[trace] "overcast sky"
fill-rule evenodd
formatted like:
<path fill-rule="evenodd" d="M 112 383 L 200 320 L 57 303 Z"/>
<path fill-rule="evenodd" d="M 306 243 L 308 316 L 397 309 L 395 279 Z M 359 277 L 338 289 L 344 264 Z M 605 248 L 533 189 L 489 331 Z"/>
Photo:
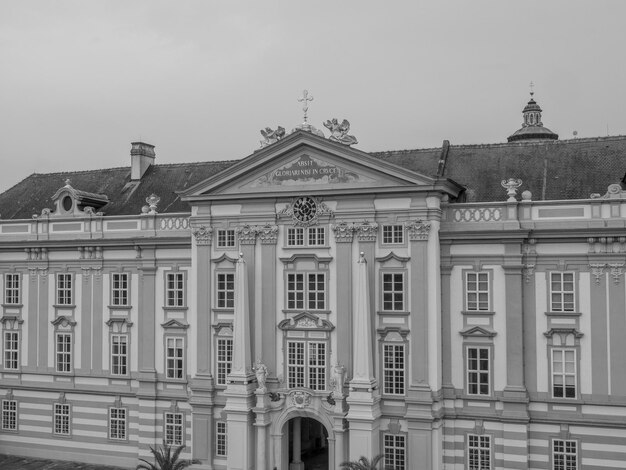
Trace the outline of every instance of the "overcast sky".
<path fill-rule="evenodd" d="M 334 1 L 107 1 L 1 0 L 0 5 L 0 192 L 31 174 L 125 166 L 130 165 L 130 142 L 140 140 L 156 145 L 157 164 L 243 158 L 259 147 L 261 127 L 281 125 L 289 130 L 302 122 L 301 104 L 296 101 L 306 87 L 314 98 L 309 109 L 310 122 L 328 133 L 321 123 L 329 118 L 348 119 L 363 151 L 376 151 L 440 146 L 444 138 L 455 144 L 502 142 L 521 125 L 521 111 L 529 97 L 529 81 L 535 82 L 535 97 L 543 109 L 543 124 L 564 138 L 587 137 L 626 134 L 626 2 L 619 0 L 484 1 L 480 0 Z"/>

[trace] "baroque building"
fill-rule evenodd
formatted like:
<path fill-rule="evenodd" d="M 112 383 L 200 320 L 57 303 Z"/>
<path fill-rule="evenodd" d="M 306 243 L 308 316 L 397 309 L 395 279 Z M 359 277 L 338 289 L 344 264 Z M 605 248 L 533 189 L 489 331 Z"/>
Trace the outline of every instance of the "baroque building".
<path fill-rule="evenodd" d="M 626 457 L 626 301 L 626 193 L 624 189 L 626 137 L 563 140 L 543 126 L 540 106 L 532 98 L 523 112 L 525 124 L 503 144 L 453 146 L 445 140 L 441 148 L 371 153 L 360 151 L 347 122 L 327 121 L 330 138 L 306 122 L 292 131 L 264 129 L 261 149 L 238 161 L 156 165 L 153 145 L 132 143 L 131 167 L 32 175 L 0 195 L 0 260 L 2 351 L 0 359 L 0 452 L 134 467 L 156 444 L 186 445 L 183 456 L 200 460 L 196 468 L 246 470 L 336 468 L 344 461 L 383 454 L 392 469 L 446 470 L 623 468 Z"/>

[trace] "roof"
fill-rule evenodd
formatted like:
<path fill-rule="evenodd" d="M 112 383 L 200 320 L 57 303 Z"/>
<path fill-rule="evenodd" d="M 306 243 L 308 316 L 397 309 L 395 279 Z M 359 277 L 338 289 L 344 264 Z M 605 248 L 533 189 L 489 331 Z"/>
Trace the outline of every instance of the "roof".
<path fill-rule="evenodd" d="M 524 182 L 518 191 L 531 190 L 533 200 L 585 199 L 593 193 L 604 194 L 609 184 L 620 182 L 626 173 L 626 136 L 613 136 L 570 140 L 530 141 L 477 145 L 448 145 L 446 141 L 442 147 L 425 149 L 376 152 L 369 155 L 428 176 L 447 177 L 466 187 L 463 201 L 471 202 L 506 201 L 506 192 L 501 186 L 501 180 L 518 177 Z M 138 183 L 130 180 L 130 167 L 43 174 L 34 173 L 0 195 L 0 219 L 28 219 L 53 205 L 52 197 L 64 184 L 66 179 L 70 178 L 72 187 L 78 190 L 107 196 L 110 202 L 100 209 L 107 215 L 139 215 L 147 197 L 154 193 L 161 198 L 157 208 L 158 213 L 189 212 L 189 205 L 181 200 L 177 193 L 215 175 L 237 162 L 223 161 L 180 164 L 156 164 L 149 167 Z"/>

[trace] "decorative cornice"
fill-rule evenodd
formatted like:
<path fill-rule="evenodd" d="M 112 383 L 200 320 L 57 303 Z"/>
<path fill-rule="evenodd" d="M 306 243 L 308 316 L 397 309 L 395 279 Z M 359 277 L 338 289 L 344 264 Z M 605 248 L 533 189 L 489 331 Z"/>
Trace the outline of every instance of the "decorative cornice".
<path fill-rule="evenodd" d="M 51 324 L 56 327 L 62 326 L 63 327 L 67 328 L 68 326 L 72 327 L 76 326 L 77 322 L 68 317 L 62 315 L 51 321 Z"/>
<path fill-rule="evenodd" d="M 24 320 L 19 317 L 15 315 L 5 315 L 0 318 L 0 321 L 5 329 L 10 330 L 16 329 L 16 325 L 20 325 L 24 323 Z"/>
<path fill-rule="evenodd" d="M 192 233 L 196 240 L 197 245 L 212 245 L 212 238 L 213 228 L 202 225 L 194 229 Z"/>
<path fill-rule="evenodd" d="M 475 327 L 470 327 L 463 330 L 459 332 L 463 337 L 494 337 L 497 333 L 489 329 L 483 328 L 479 326 L 473 326 Z"/>
<path fill-rule="evenodd" d="M 366 220 L 364 222 L 358 225 L 354 225 L 355 229 L 354 229 L 357 234 L 358 240 L 362 242 L 375 242 L 377 238 L 378 230 L 378 224 L 374 222 L 370 222 Z"/>
<path fill-rule="evenodd" d="M 331 225 L 331 229 L 332 229 L 335 235 L 335 241 L 338 243 L 352 243 L 354 235 L 355 228 L 353 224 L 349 224 L 344 221 L 340 221 L 336 224 Z"/>
<path fill-rule="evenodd" d="M 269 224 L 262 226 L 256 227 L 256 231 L 259 238 L 262 244 L 276 244 L 278 239 L 278 226 Z"/>
<path fill-rule="evenodd" d="M 256 240 L 257 232 L 256 228 L 249 225 L 245 225 L 236 228 L 236 232 L 241 245 L 252 245 L 256 244 Z"/>
<path fill-rule="evenodd" d="M 561 344 L 565 344 L 566 340 L 566 336 L 570 334 L 574 335 L 575 339 L 579 339 L 584 335 L 575 328 L 552 328 L 544 333 L 544 336 L 551 337 L 556 334 L 561 337 Z"/>
<path fill-rule="evenodd" d="M 231 322 L 220 322 L 216 324 L 211 325 L 213 326 L 212 327 L 218 335 L 224 329 L 229 329 L 232 333 L 233 329 L 233 323 Z"/>
<path fill-rule="evenodd" d="M 376 262 L 384 263 L 389 261 L 393 259 L 403 264 L 403 265 L 410 261 L 410 257 L 403 257 L 396 255 L 393 251 L 386 255 L 387 256 L 375 258 Z"/>
<path fill-rule="evenodd" d="M 431 227 L 431 224 L 422 220 L 417 220 L 413 221 L 408 221 L 405 226 L 408 232 L 410 241 L 423 241 L 428 240 Z"/>
<path fill-rule="evenodd" d="M 376 330 L 382 340 L 383 340 L 387 337 L 389 333 L 396 333 L 401 336 L 403 340 L 406 340 L 410 330 L 398 326 L 394 327 L 386 326 L 388 327 L 380 328 Z"/>
<path fill-rule="evenodd" d="M 189 325 L 187 324 L 174 319 L 170 320 L 160 325 L 165 329 L 184 329 L 182 330 L 189 328 Z"/>
<path fill-rule="evenodd" d="M 285 319 L 278 324 L 278 328 L 282 330 L 302 330 L 331 331 L 336 327 L 330 322 L 308 312 L 303 312 L 291 318 Z"/>

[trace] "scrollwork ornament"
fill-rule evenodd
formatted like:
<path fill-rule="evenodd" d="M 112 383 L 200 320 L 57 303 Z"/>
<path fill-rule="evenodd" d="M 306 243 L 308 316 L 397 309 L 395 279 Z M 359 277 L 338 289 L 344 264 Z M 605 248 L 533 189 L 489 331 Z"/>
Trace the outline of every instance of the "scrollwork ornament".
<path fill-rule="evenodd" d="M 608 265 L 610 269 L 610 273 L 613 278 L 614 284 L 617 285 L 619 284 L 623 271 L 624 263 L 609 263 Z"/>
<path fill-rule="evenodd" d="M 310 406 L 311 400 L 311 395 L 307 392 L 301 390 L 297 390 L 291 392 L 289 396 L 291 403 L 297 408 L 304 408 Z"/>
<path fill-rule="evenodd" d="M 525 282 L 529 283 L 533 276 L 535 271 L 535 264 L 525 264 L 523 268 L 523 273 L 525 277 Z"/>
<path fill-rule="evenodd" d="M 594 277 L 594 278 L 596 285 L 600 285 L 602 277 L 603 277 L 606 264 L 602 263 L 591 263 L 590 265 L 591 273 Z"/>
<path fill-rule="evenodd" d="M 406 228 L 408 232 L 410 241 L 423 241 L 428 240 L 431 228 L 431 224 L 422 220 L 414 220 L 416 221 L 411 221 L 406 224 Z"/>
<path fill-rule="evenodd" d="M 192 231 L 193 235 L 196 240 L 197 245 L 210 245 L 212 242 L 212 235 L 213 231 L 212 227 L 207 227 L 202 225 Z"/>

